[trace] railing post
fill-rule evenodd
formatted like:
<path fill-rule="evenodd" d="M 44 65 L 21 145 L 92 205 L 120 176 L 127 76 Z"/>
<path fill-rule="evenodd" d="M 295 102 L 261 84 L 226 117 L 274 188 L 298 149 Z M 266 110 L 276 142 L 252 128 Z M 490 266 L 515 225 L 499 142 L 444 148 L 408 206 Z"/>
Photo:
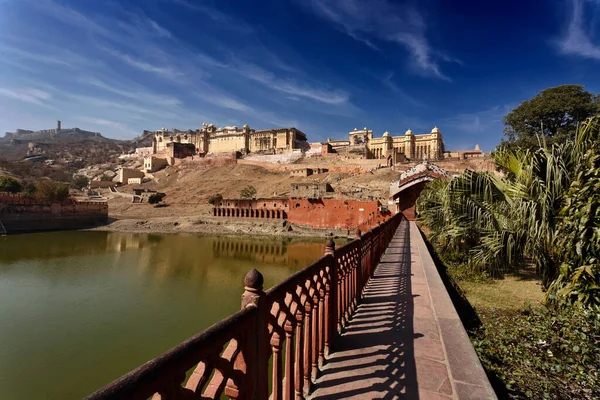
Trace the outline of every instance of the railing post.
<path fill-rule="evenodd" d="M 356 274 L 357 274 L 357 283 L 355 303 L 355 308 L 357 307 L 358 303 L 362 297 L 363 281 L 363 240 L 362 242 L 360 227 L 355 232 L 355 240 L 359 240 L 358 249 L 358 262 Z"/>
<path fill-rule="evenodd" d="M 265 294 L 263 290 L 264 277 L 257 269 L 253 269 L 246 274 L 244 281 L 245 290 L 241 297 L 241 308 L 252 307 L 257 307 L 257 315 L 256 328 L 254 332 L 248 330 L 248 348 L 249 354 L 246 358 L 247 386 L 249 389 L 251 399 L 256 400 L 264 400 L 269 398 L 268 389 L 268 349 L 269 343 L 267 319 L 268 310 L 266 309 Z"/>
<path fill-rule="evenodd" d="M 329 267 L 329 274 L 330 280 L 329 287 L 327 290 L 328 295 L 326 299 L 326 323 L 325 350 L 327 355 L 331 354 L 335 341 L 334 337 L 337 333 L 338 309 L 338 270 L 337 261 L 335 255 L 335 242 L 331 239 L 329 239 L 326 244 L 325 251 L 325 256 L 330 256 Z"/>

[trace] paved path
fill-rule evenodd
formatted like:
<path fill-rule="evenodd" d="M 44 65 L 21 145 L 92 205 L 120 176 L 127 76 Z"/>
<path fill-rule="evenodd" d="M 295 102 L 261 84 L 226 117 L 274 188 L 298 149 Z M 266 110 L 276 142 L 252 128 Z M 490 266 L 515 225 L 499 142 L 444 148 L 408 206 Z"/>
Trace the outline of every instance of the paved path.
<path fill-rule="evenodd" d="M 411 236 L 420 234 L 414 223 L 403 221 L 365 289 L 362 301 L 343 334 L 336 342 L 335 352 L 329 357 L 312 395 L 312 399 L 343 399 L 347 398 L 362 399 L 457 399 L 455 384 L 451 378 L 447 355 L 441 336 L 440 326 L 432 305 L 428 282 L 421 258 L 422 248 L 411 243 Z"/>

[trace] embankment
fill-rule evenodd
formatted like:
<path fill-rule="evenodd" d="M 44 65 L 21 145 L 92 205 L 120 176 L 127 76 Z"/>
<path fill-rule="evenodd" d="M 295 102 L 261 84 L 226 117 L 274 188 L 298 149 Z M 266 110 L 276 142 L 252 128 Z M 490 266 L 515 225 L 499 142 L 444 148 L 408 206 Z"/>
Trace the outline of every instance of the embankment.
<path fill-rule="evenodd" d="M 0 234 L 10 234 L 43 231 L 58 230 L 79 229 L 106 223 L 108 219 L 108 207 L 107 203 L 89 202 L 79 202 L 71 201 L 60 203 L 44 203 L 15 196 L 1 195 L 0 200 Z"/>

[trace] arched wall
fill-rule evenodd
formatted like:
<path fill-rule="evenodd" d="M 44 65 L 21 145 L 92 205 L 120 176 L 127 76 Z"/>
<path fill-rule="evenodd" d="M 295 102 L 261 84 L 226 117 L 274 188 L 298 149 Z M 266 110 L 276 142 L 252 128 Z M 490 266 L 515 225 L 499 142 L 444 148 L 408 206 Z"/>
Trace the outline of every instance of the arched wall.
<path fill-rule="evenodd" d="M 398 201 L 397 206 L 399 212 L 403 213 L 407 220 L 412 221 L 416 220 L 416 209 L 415 211 L 416 202 L 425 186 L 430 181 L 424 181 L 407 187 L 406 189 L 399 192 L 394 196 L 394 202 Z"/>

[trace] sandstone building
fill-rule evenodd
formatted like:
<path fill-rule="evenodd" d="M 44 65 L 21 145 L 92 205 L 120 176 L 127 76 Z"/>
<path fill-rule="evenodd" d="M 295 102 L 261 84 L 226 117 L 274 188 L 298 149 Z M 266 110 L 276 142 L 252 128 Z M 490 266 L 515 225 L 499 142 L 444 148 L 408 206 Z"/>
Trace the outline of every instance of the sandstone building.
<path fill-rule="evenodd" d="M 296 150 L 308 150 L 310 146 L 307 141 L 306 134 L 295 128 L 281 128 L 261 130 L 251 129 L 247 124 L 240 128 L 236 126 L 227 126 L 217 129 L 214 124 L 203 124 L 201 129 L 193 131 L 168 130 L 164 128 L 154 132 L 152 148 L 152 154 L 177 152 L 176 147 L 183 147 L 182 144 L 194 145 L 195 153 L 200 155 L 239 152 L 245 154 L 253 153 L 264 154 L 283 154 L 290 153 Z M 144 134 L 151 133 L 144 130 Z"/>
<path fill-rule="evenodd" d="M 430 133 L 424 134 L 414 134 L 409 128 L 403 136 L 392 136 L 386 131 L 381 138 L 373 138 L 373 131 L 366 128 L 362 130 L 355 129 L 349 133 L 348 140 L 335 140 L 328 139 L 327 143 L 338 153 L 345 152 L 363 156 L 368 159 L 386 159 L 389 163 L 394 163 L 406 160 L 438 160 L 444 158 L 444 144 L 440 130 L 435 126 Z"/>

